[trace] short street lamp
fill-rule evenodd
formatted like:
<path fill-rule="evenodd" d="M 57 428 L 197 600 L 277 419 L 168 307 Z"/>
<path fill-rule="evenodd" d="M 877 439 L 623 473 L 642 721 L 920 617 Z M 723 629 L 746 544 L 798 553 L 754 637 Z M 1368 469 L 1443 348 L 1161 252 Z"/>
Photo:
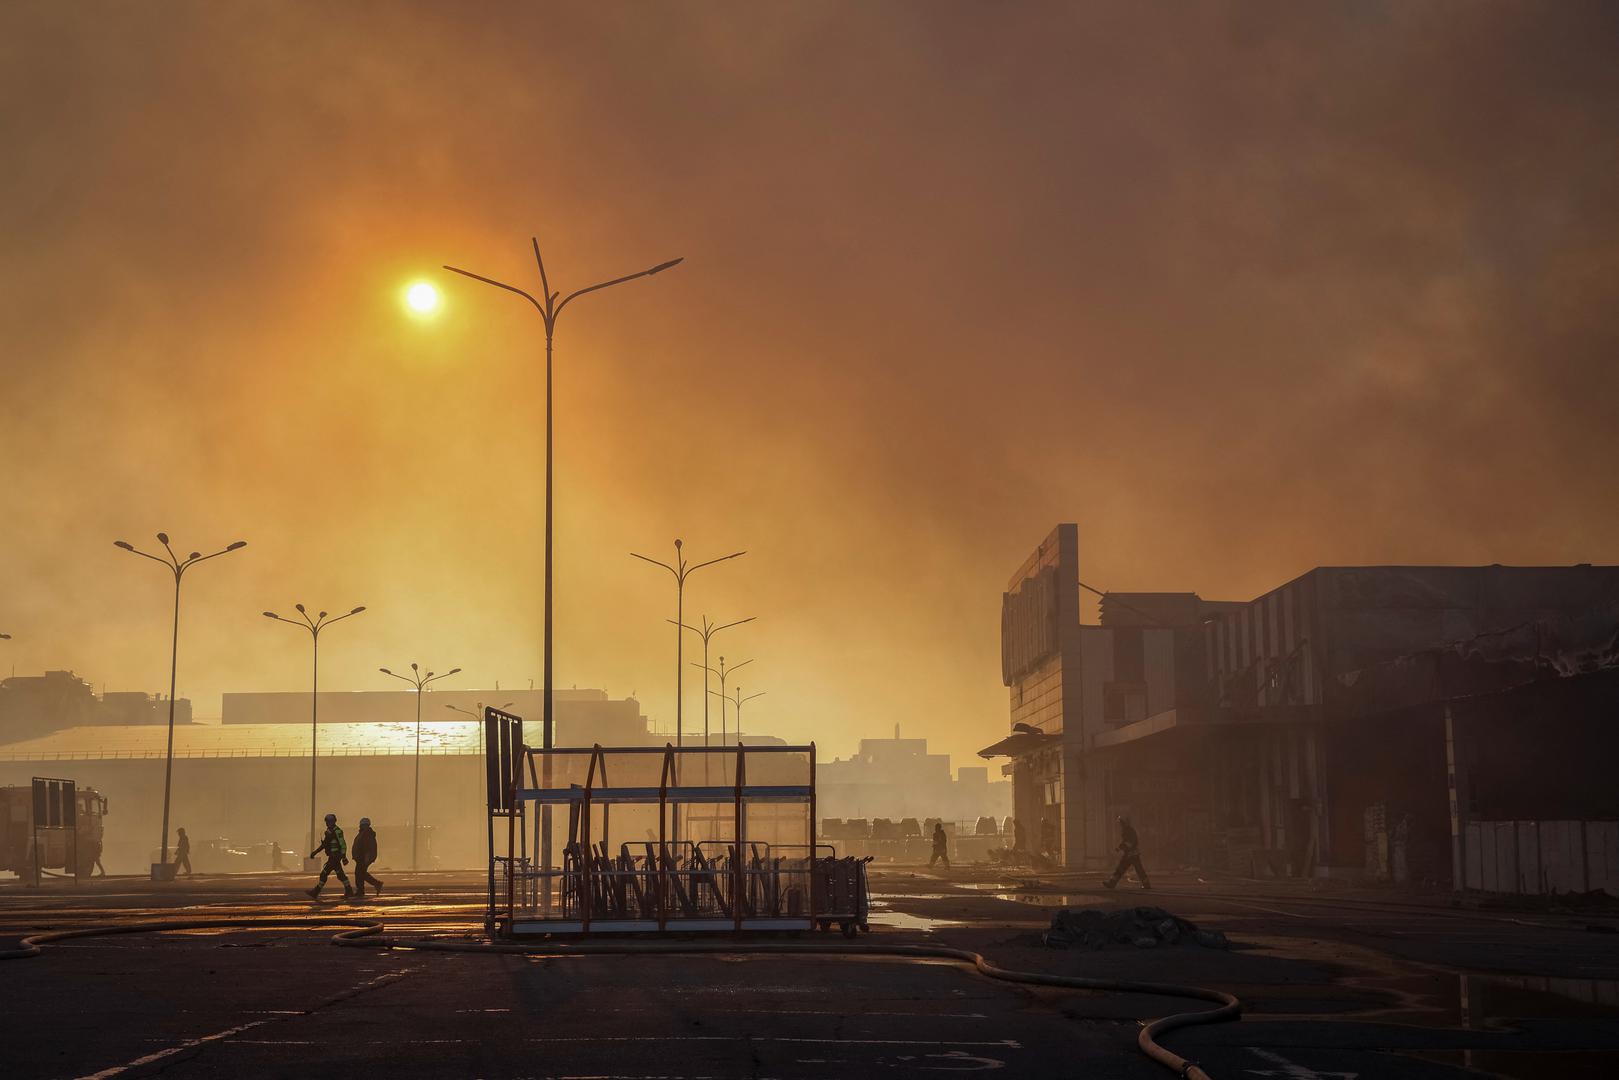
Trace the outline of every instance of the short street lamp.
<path fill-rule="evenodd" d="M 175 587 L 173 630 L 171 645 L 171 679 L 168 720 L 160 863 L 167 864 L 175 709 L 180 588 L 184 572 L 193 565 L 245 547 L 247 541 L 239 540 L 216 552 L 206 555 L 193 551 L 183 560 L 172 550 L 167 533 L 160 532 L 155 535 L 166 551 L 166 558 L 140 551 L 124 540 L 113 541 L 116 547 L 163 565 L 173 576 Z M 154 880 L 159 872 L 154 867 Z"/>
<path fill-rule="evenodd" d="M 418 866 L 419 806 L 420 776 L 421 696 L 426 687 L 432 683 L 449 677 L 461 671 L 459 666 L 437 676 L 431 671 L 421 674 L 416 663 L 412 663 L 410 676 L 395 673 L 386 668 L 379 668 L 380 672 L 413 685 L 416 691 L 415 761 L 412 828 L 412 870 L 416 870 Z"/>
<path fill-rule="evenodd" d="M 294 605 L 299 616 L 296 620 L 283 617 L 273 612 L 267 611 L 261 613 L 267 618 L 308 630 L 311 634 L 313 651 L 311 705 L 311 791 L 308 847 L 313 850 L 317 842 L 316 766 L 318 758 L 318 647 L 320 631 L 334 623 L 366 611 L 365 606 L 359 606 L 344 614 L 334 617 L 328 617 L 328 612 L 322 611 L 311 621 L 302 603 Z"/>

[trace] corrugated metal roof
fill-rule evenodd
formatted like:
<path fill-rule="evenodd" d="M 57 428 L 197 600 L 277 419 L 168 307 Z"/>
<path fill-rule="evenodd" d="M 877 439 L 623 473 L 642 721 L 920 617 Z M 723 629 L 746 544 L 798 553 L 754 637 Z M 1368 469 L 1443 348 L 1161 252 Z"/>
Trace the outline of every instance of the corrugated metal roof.
<path fill-rule="evenodd" d="M 168 727 L 164 724 L 74 727 L 30 740 L 0 746 L 0 761 L 102 760 L 164 758 Z M 174 754 L 179 758 L 238 757 L 309 757 L 310 731 L 307 726 L 275 723 L 267 724 L 176 724 Z M 319 756 L 377 756 L 414 754 L 416 745 L 414 723 L 333 723 L 319 726 Z M 479 750 L 478 724 L 472 720 L 424 722 L 421 726 L 421 753 L 426 754 L 476 754 Z"/>

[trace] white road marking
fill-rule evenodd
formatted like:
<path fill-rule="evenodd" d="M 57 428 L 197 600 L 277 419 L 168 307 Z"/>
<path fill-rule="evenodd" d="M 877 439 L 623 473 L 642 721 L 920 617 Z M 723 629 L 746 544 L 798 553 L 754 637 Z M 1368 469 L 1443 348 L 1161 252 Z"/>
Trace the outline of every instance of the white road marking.
<path fill-rule="evenodd" d="M 658 1043 L 685 1042 L 745 1042 L 803 1044 L 872 1045 L 919 1047 L 941 1047 L 950 1046 L 1022 1049 L 1022 1044 L 1015 1040 L 976 1041 L 931 1039 L 921 1040 L 791 1037 L 738 1036 L 663 1036 L 535 1037 L 526 1041 L 538 1043 Z"/>
<path fill-rule="evenodd" d="M 281 1021 L 290 1016 L 306 1015 L 314 1010 L 303 1010 L 284 1013 L 239 1025 L 211 1034 L 186 1040 L 174 1046 L 142 1056 L 120 1065 L 113 1066 L 79 1078 L 77 1080 L 107 1080 L 136 1068 L 161 1060 L 208 1043 L 229 1039 L 235 1035 L 265 1025 Z M 383 975 L 363 983 L 344 994 L 344 998 L 363 992 L 385 982 L 403 977 L 408 972 L 396 972 Z"/>
<path fill-rule="evenodd" d="M 275 1019 L 263 1019 L 232 1027 L 216 1033 L 188 1040 L 178 1045 L 137 1058 L 122 1065 L 114 1066 L 80 1078 L 78 1080 L 103 1080 L 209 1042 L 217 1041 L 262 1025 L 275 1022 Z"/>
<path fill-rule="evenodd" d="M 1342 1071 L 1320 1072 L 1293 1062 L 1277 1053 L 1253 1047 L 1248 1047 L 1252 1054 L 1280 1067 L 1273 1069 L 1248 1069 L 1243 1071 L 1251 1075 L 1281 1078 L 1285 1080 L 1357 1080 L 1359 1073 Z"/>

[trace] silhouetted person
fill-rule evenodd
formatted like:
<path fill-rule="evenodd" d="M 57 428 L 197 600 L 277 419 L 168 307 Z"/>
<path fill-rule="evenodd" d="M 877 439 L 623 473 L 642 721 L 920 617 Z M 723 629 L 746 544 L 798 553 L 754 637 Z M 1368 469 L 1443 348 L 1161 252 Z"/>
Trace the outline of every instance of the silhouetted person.
<path fill-rule="evenodd" d="M 278 841 L 271 841 L 271 869 L 274 871 L 281 871 L 285 869 L 282 850 Z"/>
<path fill-rule="evenodd" d="M 1027 852 L 1027 844 L 1026 831 L 1021 821 L 1014 819 L 1013 834 L 1013 852 Z"/>
<path fill-rule="evenodd" d="M 1150 882 L 1140 859 L 1138 834 L 1127 817 L 1121 816 L 1116 819 L 1121 829 L 1121 841 L 1117 848 L 1121 856 L 1113 875 L 1102 883 L 1109 889 L 1115 888 L 1122 879 L 1127 870 L 1133 868 L 1144 890 L 1150 890 Z"/>
<path fill-rule="evenodd" d="M 942 860 L 946 869 L 950 869 L 950 863 L 948 855 L 948 839 L 941 822 L 935 822 L 934 830 L 932 834 L 932 853 L 928 867 L 933 867 L 936 862 Z"/>
<path fill-rule="evenodd" d="M 185 874 L 190 877 L 193 872 L 189 856 L 190 844 L 185 828 L 177 828 L 177 837 L 173 861 L 178 873 L 178 868 L 183 865 Z"/>
<path fill-rule="evenodd" d="M 376 835 L 368 817 L 362 817 L 359 822 L 359 827 L 352 848 L 352 854 L 356 868 L 355 881 L 355 895 L 362 898 L 365 894 L 365 886 L 368 881 L 373 885 L 375 895 L 380 895 L 384 883 L 370 875 L 369 867 L 378 858 L 378 847 Z"/>
<path fill-rule="evenodd" d="M 325 815 L 326 830 L 319 846 L 309 854 L 311 858 L 323 852 L 326 856 L 326 862 L 321 871 L 317 885 L 306 892 L 311 898 L 318 899 L 319 895 L 331 874 L 335 873 L 343 886 L 345 898 L 354 894 L 342 866 L 348 862 L 346 844 L 342 830 L 338 827 L 335 813 Z"/>

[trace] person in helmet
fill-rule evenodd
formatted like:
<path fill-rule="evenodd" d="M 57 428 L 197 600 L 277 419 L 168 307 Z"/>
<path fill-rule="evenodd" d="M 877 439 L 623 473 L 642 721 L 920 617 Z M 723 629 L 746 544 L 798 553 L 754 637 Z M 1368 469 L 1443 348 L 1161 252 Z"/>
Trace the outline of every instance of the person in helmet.
<path fill-rule="evenodd" d="M 375 896 L 381 894 L 383 883 L 369 874 L 369 867 L 378 858 L 378 847 L 376 835 L 368 817 L 362 817 L 359 822 L 359 827 L 352 850 L 353 859 L 356 867 L 355 882 L 355 893 L 357 897 L 364 897 L 367 881 L 373 886 Z"/>
<path fill-rule="evenodd" d="M 319 883 L 307 892 L 310 897 L 317 899 L 329 876 L 335 873 L 343 886 L 345 898 L 354 894 L 342 866 L 348 862 L 346 843 L 343 832 L 337 824 L 336 814 L 328 813 L 325 817 L 326 830 L 319 846 L 310 855 L 311 859 L 324 851 L 326 862 L 320 873 Z"/>

